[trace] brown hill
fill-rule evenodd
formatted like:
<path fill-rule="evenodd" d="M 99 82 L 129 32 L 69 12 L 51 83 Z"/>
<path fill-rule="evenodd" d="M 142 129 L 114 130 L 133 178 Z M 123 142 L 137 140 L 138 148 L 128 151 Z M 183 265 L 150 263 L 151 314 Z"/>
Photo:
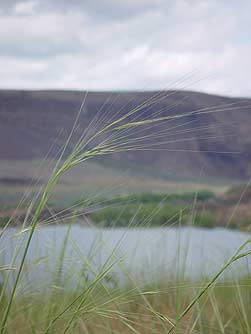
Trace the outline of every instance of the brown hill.
<path fill-rule="evenodd" d="M 132 151 L 121 154 L 115 154 L 101 161 L 116 167 L 130 167 L 141 172 L 147 172 L 164 177 L 181 177 L 198 178 L 200 174 L 209 177 L 244 179 L 249 178 L 251 174 L 251 100 L 218 96 L 185 91 L 170 92 L 125 92 L 121 93 L 97 92 L 91 92 L 87 96 L 83 112 L 81 113 L 78 130 L 75 139 L 81 134 L 96 115 L 100 122 L 99 126 L 118 116 L 122 116 L 135 107 L 158 96 L 154 104 L 147 103 L 136 115 L 136 120 L 155 116 L 178 115 L 208 108 L 221 111 L 210 113 L 193 113 L 188 116 L 173 120 L 160 122 L 154 128 L 146 127 L 140 132 L 131 133 L 129 138 L 138 137 L 159 133 L 159 138 L 140 143 L 149 145 L 150 151 Z M 70 91 L 19 91 L 1 90 L 0 95 L 0 159 L 5 160 L 33 159 L 44 157 L 53 144 L 49 157 L 55 157 L 71 129 L 85 93 Z"/>

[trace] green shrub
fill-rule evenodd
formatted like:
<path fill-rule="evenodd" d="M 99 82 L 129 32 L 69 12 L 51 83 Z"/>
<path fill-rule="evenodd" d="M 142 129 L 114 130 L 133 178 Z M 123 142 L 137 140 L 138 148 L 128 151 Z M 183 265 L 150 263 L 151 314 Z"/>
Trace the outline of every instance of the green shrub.
<path fill-rule="evenodd" d="M 206 211 L 199 213 L 195 216 L 194 221 L 194 225 L 198 226 L 203 227 L 211 228 L 215 226 L 216 222 L 216 220 L 212 213 L 208 212 L 209 211 Z"/>

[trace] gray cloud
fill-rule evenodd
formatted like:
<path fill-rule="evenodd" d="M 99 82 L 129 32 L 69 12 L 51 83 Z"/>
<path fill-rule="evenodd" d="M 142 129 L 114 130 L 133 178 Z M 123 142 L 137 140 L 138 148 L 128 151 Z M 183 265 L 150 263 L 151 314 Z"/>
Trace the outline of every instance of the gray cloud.
<path fill-rule="evenodd" d="M 225 94 L 251 96 L 251 86 L 249 79 L 251 72 L 251 63 L 249 59 L 251 48 L 249 33 L 251 3 L 243 0 L 241 7 L 236 1 L 220 1 L 208 0 L 200 1 L 178 0 L 174 2 L 164 0 L 129 0 L 125 1 L 109 0 L 79 0 L 63 1 L 35 0 L 19 1 L 9 0 L 1 3 L 0 20 L 0 66 L 1 86 L 11 88 L 60 88 L 83 89 L 149 89 L 168 88 L 175 82 L 191 71 L 197 70 L 195 77 L 179 87 Z M 206 79 L 198 81 L 202 76 Z"/>

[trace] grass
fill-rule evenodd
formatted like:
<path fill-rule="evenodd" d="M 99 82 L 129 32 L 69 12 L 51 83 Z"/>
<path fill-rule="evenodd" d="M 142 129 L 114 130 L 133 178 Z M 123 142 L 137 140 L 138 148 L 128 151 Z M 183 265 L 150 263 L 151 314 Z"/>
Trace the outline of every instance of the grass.
<path fill-rule="evenodd" d="M 175 279 L 171 279 L 167 281 L 161 279 L 145 283 L 135 280 L 132 275 L 121 266 L 127 279 L 124 284 L 119 284 L 116 280 L 112 281 L 113 276 L 112 271 L 118 260 L 115 253 L 109 255 L 104 266 L 97 271 L 91 264 L 92 253 L 88 258 L 79 250 L 83 263 L 89 272 L 93 272 L 93 278 L 89 279 L 83 276 L 79 277 L 79 285 L 73 286 L 69 290 L 65 286 L 65 282 L 60 274 L 62 264 L 64 260 L 64 247 L 70 240 L 70 235 L 66 234 L 55 271 L 54 279 L 47 293 L 30 288 L 25 294 L 19 292 L 14 301 L 5 330 L 6 333 L 101 333 L 167 333 L 173 331 L 177 333 L 250 333 L 251 320 L 249 316 L 251 309 L 250 299 L 251 287 L 250 278 L 236 279 L 232 281 L 222 280 L 216 283 L 219 276 L 227 267 L 248 253 L 239 248 L 234 255 L 219 271 L 213 278 L 201 280 L 196 282 L 184 281 L 182 274 Z M 4 294 L 0 306 L 0 314 L 4 314 L 8 303 L 8 295 Z M 93 247 L 92 252 L 96 251 Z"/>
<path fill-rule="evenodd" d="M 63 175 L 75 167 L 99 156 L 133 150 L 163 149 L 167 142 L 161 140 L 157 127 L 160 122 L 184 121 L 190 116 L 197 116 L 229 109 L 234 109 L 232 105 L 199 110 L 181 114 L 171 115 L 156 112 L 150 115 L 143 111 L 167 96 L 164 92 L 159 92 L 140 105 L 124 114 L 116 113 L 112 115 L 105 113 L 98 113 L 82 135 L 74 142 L 74 146 L 70 155 L 64 155 L 72 140 L 87 96 L 85 97 L 68 140 L 63 147 L 45 185 L 40 187 L 37 193 L 30 196 L 24 196 L 20 202 L 19 206 L 28 201 L 28 208 L 19 235 L 21 244 L 15 241 L 13 256 L 8 264 L 1 266 L 1 283 L 0 308 L 1 312 L 0 333 L 122 333 L 250 333 L 250 282 L 248 277 L 245 281 L 221 282 L 217 281 L 225 271 L 236 262 L 250 255 L 250 237 L 244 242 L 221 268 L 211 277 L 199 282 L 185 282 L 181 274 L 175 281 L 161 282 L 161 278 L 147 285 L 134 279 L 124 266 L 117 254 L 117 249 L 121 241 L 120 239 L 98 270 L 91 262 L 92 254 L 86 256 L 74 245 L 88 275 L 81 275 L 76 286 L 68 290 L 61 274 L 68 243 L 72 243 L 69 232 L 65 237 L 58 262 L 54 269 L 54 280 L 39 290 L 22 291 L 22 283 L 29 278 L 30 268 L 26 260 L 43 212 L 47 207 L 55 189 Z M 119 264 L 128 284 L 118 284 L 113 275 L 113 269 Z M 144 223 L 154 219 L 157 208 L 148 207 L 142 217 Z M 0 239 L 1 245 L 9 228 L 12 224 L 11 218 L 1 231 Z M 128 226 L 133 225 L 140 212 L 140 207 L 128 219 Z M 182 222 L 182 209 L 174 213 L 179 215 L 178 223 Z M 142 137 L 141 128 L 147 129 L 147 134 Z M 4 253 L 4 246 L 0 247 L 2 257 Z M 95 253 L 95 244 L 91 250 Z M 50 256 L 54 256 L 52 251 Z"/>

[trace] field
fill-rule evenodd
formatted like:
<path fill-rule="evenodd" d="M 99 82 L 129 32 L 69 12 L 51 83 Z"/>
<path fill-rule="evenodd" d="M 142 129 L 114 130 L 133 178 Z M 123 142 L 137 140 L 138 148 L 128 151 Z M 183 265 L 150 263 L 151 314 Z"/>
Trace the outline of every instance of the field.
<path fill-rule="evenodd" d="M 175 193 L 195 192 L 199 190 L 208 190 L 218 194 L 222 193 L 228 189 L 231 184 L 230 180 L 220 182 L 216 179 L 212 181 L 205 180 L 199 181 L 195 179 L 191 180 L 187 179 L 173 180 L 154 177 L 148 174 L 131 173 L 130 169 L 118 169 L 104 166 L 101 164 L 93 162 L 89 162 L 84 165 L 75 167 L 70 171 L 63 175 L 54 191 L 54 195 L 55 201 L 62 202 L 69 204 L 85 194 L 95 194 L 98 192 L 103 193 L 107 196 L 111 196 L 115 194 L 124 194 L 148 192 L 171 194 Z M 54 162 L 50 161 L 28 160 L 11 160 L 9 161 L 1 161 L 0 170 L 0 203 L 9 206 L 13 206 L 17 205 L 19 199 L 26 190 L 36 190 L 44 184 L 48 178 Z M 238 182 L 236 181 L 231 183 L 234 184 Z"/>
<path fill-rule="evenodd" d="M 172 325 L 199 290 L 198 285 L 190 284 L 180 284 L 170 282 L 169 284 L 156 284 L 143 287 L 135 286 L 119 289 L 108 290 L 103 284 L 99 284 L 81 303 L 75 303 L 71 308 L 67 307 L 75 301 L 78 296 L 77 292 L 70 294 L 60 291 L 56 291 L 49 296 L 28 294 L 15 302 L 11 317 L 11 321 L 7 328 L 5 333 L 19 333 L 23 334 L 42 333 L 98 333 L 168 333 L 172 327 Z M 207 333 L 211 334 L 222 333 L 250 333 L 250 281 L 243 280 L 239 282 L 219 284 L 209 291 L 206 296 L 196 303 L 193 310 L 187 314 L 182 321 L 178 321 L 173 331 L 175 333 Z M 6 305 L 1 303 L 1 312 L 3 313 Z M 66 312 L 58 319 L 56 318 L 64 311 Z"/>

